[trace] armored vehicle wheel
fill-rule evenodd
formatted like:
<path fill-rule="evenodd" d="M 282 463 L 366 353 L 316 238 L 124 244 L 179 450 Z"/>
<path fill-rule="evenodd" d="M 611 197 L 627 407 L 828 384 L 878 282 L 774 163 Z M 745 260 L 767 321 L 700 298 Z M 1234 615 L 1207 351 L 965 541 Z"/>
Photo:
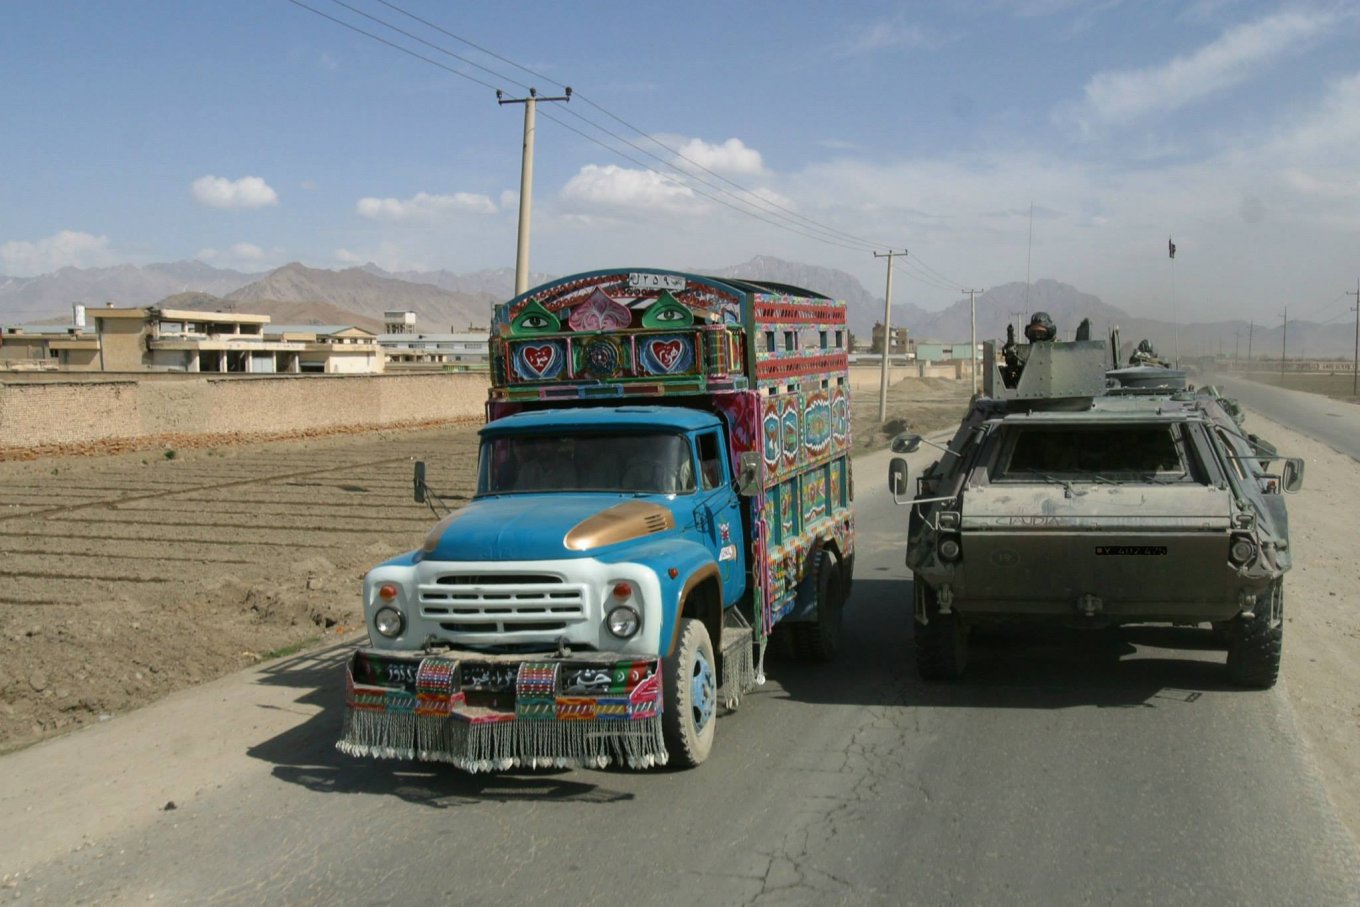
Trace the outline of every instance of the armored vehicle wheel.
<path fill-rule="evenodd" d="M 1277 580 L 1271 588 L 1269 594 L 1258 601 L 1253 618 L 1238 617 L 1230 626 L 1227 668 L 1231 681 L 1238 685 L 1264 689 L 1273 687 L 1278 677 L 1282 648 L 1283 620 L 1283 588 L 1281 580 Z"/>
<path fill-rule="evenodd" d="M 794 635 L 794 642 L 798 655 L 802 660 L 822 662 L 832 661 L 839 650 L 844 596 L 844 586 L 835 555 L 823 549 L 817 556 L 814 579 L 817 598 L 817 612 L 814 621 L 790 625 Z"/>
<path fill-rule="evenodd" d="M 941 614 L 934 590 L 918 577 L 914 577 L 915 618 L 913 623 L 918 673 L 922 679 L 929 681 L 957 680 L 963 673 L 966 665 L 967 647 L 966 629 L 955 613 Z M 919 617 L 924 612 L 928 621 L 923 625 Z"/>
<path fill-rule="evenodd" d="M 684 617 L 678 629 L 679 639 L 663 663 L 663 679 L 664 699 L 662 717 L 663 738 L 672 764 L 681 767 L 694 767 L 703 762 L 711 751 L 715 733 L 718 681 L 713 650 L 708 631 L 700 620 Z"/>

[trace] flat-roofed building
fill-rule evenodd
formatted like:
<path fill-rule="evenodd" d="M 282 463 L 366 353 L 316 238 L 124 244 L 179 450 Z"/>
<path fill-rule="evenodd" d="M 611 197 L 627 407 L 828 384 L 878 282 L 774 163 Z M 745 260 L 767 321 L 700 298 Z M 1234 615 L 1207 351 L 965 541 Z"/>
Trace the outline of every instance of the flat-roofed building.
<path fill-rule="evenodd" d="M 0 368 L 34 370 L 99 371 L 99 337 L 76 324 L 64 325 L 7 325 L 0 329 Z"/>
<path fill-rule="evenodd" d="M 361 374 L 383 371 L 383 356 L 371 333 L 355 326 L 289 326 L 293 333 L 271 329 L 269 315 L 135 307 L 109 307 L 91 311 L 100 345 L 101 368 L 105 371 L 168 371 L 259 374 L 315 372 Z"/>
<path fill-rule="evenodd" d="M 489 332 L 465 332 L 460 333 L 386 333 L 378 336 L 377 341 L 386 355 L 388 370 L 468 370 L 489 368 Z"/>
<path fill-rule="evenodd" d="M 297 352 L 296 367 L 289 370 L 307 373 L 358 374 L 383 372 L 385 368 L 385 355 L 378 343 L 378 337 L 373 332 L 353 325 L 269 325 L 264 328 L 265 340 L 301 344 L 302 348 Z"/>

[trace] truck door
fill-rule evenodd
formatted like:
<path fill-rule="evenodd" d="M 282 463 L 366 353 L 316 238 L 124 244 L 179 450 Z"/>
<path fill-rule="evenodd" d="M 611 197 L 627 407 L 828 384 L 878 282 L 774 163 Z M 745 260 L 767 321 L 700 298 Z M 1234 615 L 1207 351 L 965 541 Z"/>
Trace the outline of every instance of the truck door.
<path fill-rule="evenodd" d="M 733 478 L 726 456 L 721 433 L 716 430 L 702 433 L 696 438 L 699 461 L 699 501 L 696 513 L 705 536 L 719 566 L 723 587 L 724 604 L 736 601 L 744 593 L 746 545 L 744 541 L 739 499 L 733 484 Z"/>

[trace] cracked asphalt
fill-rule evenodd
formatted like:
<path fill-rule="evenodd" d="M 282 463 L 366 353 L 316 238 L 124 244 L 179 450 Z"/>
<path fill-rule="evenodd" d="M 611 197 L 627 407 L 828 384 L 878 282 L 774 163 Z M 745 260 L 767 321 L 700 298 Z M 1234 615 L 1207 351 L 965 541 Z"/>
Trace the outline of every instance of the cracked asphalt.
<path fill-rule="evenodd" d="M 958 685 L 925 685 L 914 674 L 909 622 L 910 576 L 902 562 L 906 516 L 882 493 L 888 456 L 880 453 L 857 459 L 859 548 L 842 658 L 823 667 L 771 660 L 768 682 L 721 719 L 711 760 L 694 771 L 535 771 L 470 776 L 440 765 L 355 760 L 336 753 L 344 646 L 303 655 L 178 694 L 139 713 L 6 757 L 30 788 L 54 790 L 52 810 L 15 816 L 21 800 L 8 798 L 0 835 L 30 860 L 0 855 L 0 901 L 55 904 L 753 904 L 1353 904 L 1360 901 L 1360 859 L 1327 799 L 1282 693 L 1237 691 L 1224 681 L 1222 655 L 1201 631 L 1156 629 L 1077 633 L 1039 632 L 981 638 L 967 679 Z M 42 846 L 15 835 L 33 822 Z M 78 778 L 63 774 L 63 762 L 86 765 Z"/>

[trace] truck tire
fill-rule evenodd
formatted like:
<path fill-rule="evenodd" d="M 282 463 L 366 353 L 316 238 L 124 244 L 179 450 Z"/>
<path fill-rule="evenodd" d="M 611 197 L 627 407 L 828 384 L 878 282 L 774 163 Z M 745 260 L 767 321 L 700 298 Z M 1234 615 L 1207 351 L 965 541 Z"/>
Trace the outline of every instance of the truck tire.
<path fill-rule="evenodd" d="M 1271 688 L 1277 682 L 1282 651 L 1283 619 L 1283 584 L 1279 579 L 1272 586 L 1268 597 L 1258 601 L 1253 618 L 1239 617 L 1232 623 L 1229 631 L 1227 667 L 1230 680 L 1240 686 L 1262 689 Z"/>
<path fill-rule="evenodd" d="M 822 549 L 817 555 L 814 578 L 817 599 L 815 619 L 809 622 L 793 624 L 794 640 L 798 656 L 802 661 L 828 662 L 834 659 L 840 648 L 841 628 L 844 598 L 844 586 L 839 566 L 833 553 Z"/>
<path fill-rule="evenodd" d="M 915 606 L 913 624 L 918 674 L 925 681 L 952 681 L 961 677 L 965 669 L 967 656 L 967 640 L 966 629 L 956 613 L 941 614 L 934 590 L 918 577 L 913 577 Z M 928 623 L 922 624 L 919 617 L 923 604 Z"/>
<path fill-rule="evenodd" d="M 671 764 L 681 767 L 697 767 L 709 756 L 714 739 L 716 719 L 718 682 L 715 658 L 709 634 L 701 620 L 683 617 L 678 628 L 679 638 L 671 653 L 663 661 L 663 692 L 662 731 Z"/>

